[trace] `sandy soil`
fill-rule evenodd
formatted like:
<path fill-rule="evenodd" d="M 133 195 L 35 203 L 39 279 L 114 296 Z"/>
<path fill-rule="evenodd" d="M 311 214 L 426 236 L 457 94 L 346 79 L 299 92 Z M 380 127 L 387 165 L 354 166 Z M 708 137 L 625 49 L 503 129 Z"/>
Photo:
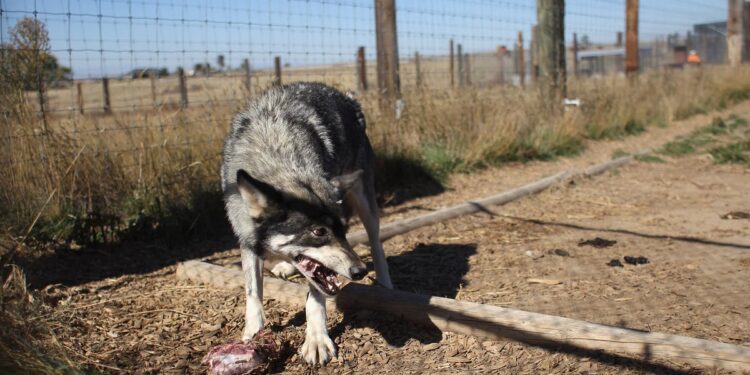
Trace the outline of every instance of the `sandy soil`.
<path fill-rule="evenodd" d="M 734 211 L 750 211 L 750 168 L 743 165 L 716 165 L 704 151 L 680 158 L 664 158 L 666 163 L 636 162 L 595 178 L 581 178 L 484 213 L 426 227 L 388 241 L 385 246 L 394 282 L 399 289 L 533 311 L 649 331 L 672 333 L 750 346 L 750 219 L 722 219 L 722 215 Z M 232 238 L 221 242 L 194 244 L 177 253 L 141 243 L 121 255 L 93 252 L 48 262 L 47 279 L 38 273 L 30 276 L 56 306 L 49 317 L 61 342 L 75 352 L 81 360 L 106 372 L 203 373 L 200 359 L 212 345 L 238 339 L 242 328 L 244 301 L 239 294 L 175 281 L 174 261 L 199 256 L 225 265 L 237 261 Z M 269 300 L 265 307 L 270 326 L 285 349 L 273 371 L 285 373 L 573 373 L 703 373 L 711 370 L 692 368 L 678 362 L 646 362 L 588 352 L 566 352 L 505 341 L 482 341 L 465 335 L 445 334 L 364 311 L 344 316 L 335 312 L 329 318 L 330 333 L 339 347 L 339 357 L 326 367 L 310 368 L 295 354 L 304 337 L 304 314 L 298 309 Z M 384 210 L 384 223 L 512 188 L 564 169 L 578 168 L 610 159 L 615 150 L 633 151 L 657 146 L 709 123 L 712 116 L 700 116 L 663 128 L 653 128 L 640 135 L 620 140 L 591 143 L 584 155 L 555 161 L 518 164 L 453 177 L 445 194 L 413 200 Z M 609 267 L 608 261 L 626 256 L 645 256 L 649 264 Z M 599 248 L 578 243 L 596 237 L 617 241 L 613 246 Z M 716 115 L 736 114 L 750 120 L 750 102 Z M 558 279 L 559 285 L 531 284 L 528 278 Z M 66 274 L 72 269 L 78 270 L 74 279 L 49 276 Z"/>

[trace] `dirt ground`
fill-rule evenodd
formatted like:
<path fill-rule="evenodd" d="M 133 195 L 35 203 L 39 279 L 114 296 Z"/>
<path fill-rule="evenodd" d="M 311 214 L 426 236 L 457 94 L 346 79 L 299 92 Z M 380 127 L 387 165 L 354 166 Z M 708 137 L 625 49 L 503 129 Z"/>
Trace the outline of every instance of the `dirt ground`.
<path fill-rule="evenodd" d="M 532 311 L 648 331 L 663 332 L 750 346 L 750 219 L 721 217 L 732 211 L 750 212 L 750 168 L 742 165 L 716 165 L 704 151 L 677 158 L 663 157 L 664 163 L 639 161 L 593 178 L 579 178 L 540 193 L 494 209 L 494 214 L 482 213 L 427 227 L 389 240 L 385 246 L 395 286 L 404 290 Z M 77 359 L 106 372 L 173 373 L 205 373 L 200 361 L 210 346 L 238 339 L 242 330 L 244 301 L 240 294 L 176 281 L 173 260 L 197 256 L 226 265 L 239 259 L 231 238 L 221 242 L 195 244 L 183 250 L 185 256 L 150 262 L 151 267 L 137 267 L 161 250 L 142 243 L 139 258 L 113 258 L 119 267 L 101 276 L 83 256 L 55 270 L 60 273 L 77 266 L 79 279 L 50 281 L 41 286 L 55 307 L 48 317 L 60 341 L 79 355 Z M 283 373 L 654 373 L 702 373 L 714 370 L 688 367 L 679 362 L 647 362 L 589 352 L 568 352 L 552 348 L 541 348 L 509 341 L 485 341 L 458 334 L 445 334 L 365 311 L 346 315 L 331 313 L 328 324 L 340 354 L 326 367 L 310 368 L 295 354 L 304 339 L 304 314 L 300 309 L 267 300 L 265 306 L 268 323 L 286 350 L 272 370 Z M 750 120 L 750 102 L 721 113 L 698 117 L 621 140 L 592 142 L 585 153 L 575 158 L 510 165 L 452 178 L 445 194 L 410 201 L 383 211 L 384 222 L 413 216 L 473 198 L 490 195 L 565 169 L 579 168 L 610 159 L 615 150 L 633 151 L 658 146 L 709 123 L 713 116 L 734 114 Z M 608 247 L 580 246 L 578 242 L 599 237 L 617 242 Z M 640 265 L 626 264 L 623 256 L 645 256 L 650 263 Z M 529 283 L 530 277 L 558 280 L 558 285 Z M 625 267 L 609 267 L 611 259 L 621 260 Z"/>

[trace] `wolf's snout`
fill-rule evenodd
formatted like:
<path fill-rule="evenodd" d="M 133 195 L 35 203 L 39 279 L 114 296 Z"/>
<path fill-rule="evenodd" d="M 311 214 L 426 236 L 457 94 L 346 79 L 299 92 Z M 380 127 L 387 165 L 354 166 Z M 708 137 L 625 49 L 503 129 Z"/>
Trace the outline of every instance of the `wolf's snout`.
<path fill-rule="evenodd" d="M 367 274 L 367 267 L 355 266 L 350 268 L 350 274 L 352 279 L 355 280 L 360 280 L 364 278 Z"/>

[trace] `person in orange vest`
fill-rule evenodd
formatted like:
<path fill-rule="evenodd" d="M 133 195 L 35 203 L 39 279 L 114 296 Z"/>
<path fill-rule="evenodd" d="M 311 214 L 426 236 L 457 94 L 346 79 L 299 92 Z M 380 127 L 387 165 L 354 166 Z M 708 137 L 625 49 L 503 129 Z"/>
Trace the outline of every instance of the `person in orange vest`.
<path fill-rule="evenodd" d="M 701 60 L 700 56 L 695 50 L 691 50 L 688 55 L 687 60 L 688 64 L 697 66 L 701 64 Z"/>

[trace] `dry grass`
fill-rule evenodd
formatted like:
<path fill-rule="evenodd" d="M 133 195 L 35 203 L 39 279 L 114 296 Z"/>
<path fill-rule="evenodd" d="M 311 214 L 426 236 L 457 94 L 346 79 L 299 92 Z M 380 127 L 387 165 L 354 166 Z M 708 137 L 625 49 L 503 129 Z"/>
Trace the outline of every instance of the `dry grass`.
<path fill-rule="evenodd" d="M 225 229 L 218 182 L 221 144 L 233 113 L 242 107 L 242 100 L 224 100 L 237 97 L 236 87 L 229 85 L 184 111 L 165 105 L 149 109 L 115 111 L 113 115 L 54 112 L 49 119 L 49 131 L 44 135 L 32 109 L 22 105 L 12 116 L 3 118 L 1 154 L 4 176 L 0 183 L 0 204 L 7 208 L 1 218 L 8 233 L 21 233 L 50 198 L 33 233 L 35 238 L 47 241 L 105 242 L 125 238 L 185 238 L 192 235 L 211 236 Z M 418 186 L 424 180 L 439 180 L 451 173 L 512 161 L 548 159 L 581 151 L 585 139 L 611 138 L 639 132 L 649 125 L 668 125 L 672 120 L 726 106 L 730 102 L 746 99 L 750 90 L 750 68 L 707 67 L 699 70 L 646 73 L 631 81 L 618 76 L 571 80 L 568 96 L 582 98 L 583 107 L 567 111 L 553 110 L 536 89 L 521 90 L 508 86 L 473 87 L 462 90 L 405 88 L 404 97 L 407 104 L 402 118 L 396 124 L 379 111 L 377 94 L 371 92 L 360 97 L 367 114 L 369 135 L 380 158 L 379 184 L 385 198 L 401 193 L 405 186 Z M 71 91 L 65 89 L 49 93 L 53 103 L 69 100 L 61 96 Z M 139 96 L 150 98 L 149 90 Z M 126 91 L 124 86 L 112 92 Z"/>
<path fill-rule="evenodd" d="M 76 374 L 81 373 L 79 365 L 69 357 L 73 354 L 57 341 L 46 321 L 44 315 L 44 310 L 48 308 L 36 297 L 27 291 L 24 273 L 18 268 L 14 266 L 9 268 L 8 276 L 0 283 L 0 372 L 7 374 L 33 373 L 38 374 Z"/>

